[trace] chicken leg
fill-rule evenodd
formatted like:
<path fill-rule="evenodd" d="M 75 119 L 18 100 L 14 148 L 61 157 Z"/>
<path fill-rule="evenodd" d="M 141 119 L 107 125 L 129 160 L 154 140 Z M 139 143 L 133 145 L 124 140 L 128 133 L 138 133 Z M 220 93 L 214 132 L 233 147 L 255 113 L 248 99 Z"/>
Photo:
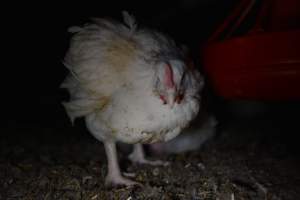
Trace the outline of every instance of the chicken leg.
<path fill-rule="evenodd" d="M 155 166 L 160 166 L 158 165 L 165 166 L 169 165 L 169 162 L 158 160 L 153 161 L 145 159 L 145 153 L 142 144 L 134 144 L 133 151 L 128 157 L 132 162 L 140 164 L 147 164 Z"/>
<path fill-rule="evenodd" d="M 108 186 L 113 186 L 122 185 L 129 186 L 138 185 L 140 184 L 136 182 L 126 178 L 121 175 L 120 167 L 119 166 L 115 142 L 111 142 L 106 141 L 108 142 L 104 142 L 104 145 L 106 153 L 108 164 L 108 173 L 105 180 L 105 185 Z"/>

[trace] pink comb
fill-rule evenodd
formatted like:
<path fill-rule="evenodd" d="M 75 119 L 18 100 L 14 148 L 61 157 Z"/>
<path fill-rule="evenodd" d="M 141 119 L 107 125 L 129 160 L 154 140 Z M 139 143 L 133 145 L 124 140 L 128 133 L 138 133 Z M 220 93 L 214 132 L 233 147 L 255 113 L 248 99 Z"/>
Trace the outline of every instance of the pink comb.
<path fill-rule="evenodd" d="M 164 78 L 164 83 L 167 88 L 174 88 L 175 84 L 174 85 L 173 71 L 171 65 L 168 63 L 166 63 Z"/>

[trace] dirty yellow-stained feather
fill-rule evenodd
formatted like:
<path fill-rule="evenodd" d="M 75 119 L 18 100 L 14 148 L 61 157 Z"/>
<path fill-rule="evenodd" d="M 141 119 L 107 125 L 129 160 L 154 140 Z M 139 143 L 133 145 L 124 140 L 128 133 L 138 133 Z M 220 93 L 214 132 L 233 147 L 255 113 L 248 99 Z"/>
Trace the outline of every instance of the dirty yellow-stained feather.
<path fill-rule="evenodd" d="M 135 42 L 128 39 L 119 38 L 112 41 L 107 48 L 107 50 L 105 54 L 105 59 L 110 66 L 118 72 L 124 71 L 130 64 L 136 54 L 136 50 L 137 50 Z"/>
<path fill-rule="evenodd" d="M 101 110 L 105 108 L 108 104 L 110 102 L 110 98 L 106 96 L 102 96 L 104 97 L 101 97 L 97 103 L 96 109 Z"/>

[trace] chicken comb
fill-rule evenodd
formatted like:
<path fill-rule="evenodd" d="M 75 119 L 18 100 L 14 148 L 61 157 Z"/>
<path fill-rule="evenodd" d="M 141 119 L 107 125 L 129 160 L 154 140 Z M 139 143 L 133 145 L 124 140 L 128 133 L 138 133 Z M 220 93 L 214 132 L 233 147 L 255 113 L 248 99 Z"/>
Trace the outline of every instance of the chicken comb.
<path fill-rule="evenodd" d="M 174 88 L 175 84 L 174 83 L 173 70 L 170 64 L 168 62 L 165 66 L 164 81 L 165 86 L 168 88 Z"/>

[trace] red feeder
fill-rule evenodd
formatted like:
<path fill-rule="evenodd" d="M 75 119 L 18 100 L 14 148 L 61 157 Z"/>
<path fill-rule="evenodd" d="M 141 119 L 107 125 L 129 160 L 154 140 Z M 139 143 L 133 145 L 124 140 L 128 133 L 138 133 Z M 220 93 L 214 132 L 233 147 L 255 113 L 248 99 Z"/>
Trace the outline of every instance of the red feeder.
<path fill-rule="evenodd" d="M 243 0 L 237 7 L 233 14 L 229 16 L 216 32 L 212 36 L 204 49 L 204 69 L 209 81 L 217 95 L 224 97 L 225 99 L 240 100 L 300 100 L 300 1 L 296 0 L 267 0 L 263 1 L 247 0 Z M 253 19 L 255 22 L 245 34 L 237 36 L 233 36 L 248 18 Z M 257 14 L 252 15 L 258 10 Z"/>

